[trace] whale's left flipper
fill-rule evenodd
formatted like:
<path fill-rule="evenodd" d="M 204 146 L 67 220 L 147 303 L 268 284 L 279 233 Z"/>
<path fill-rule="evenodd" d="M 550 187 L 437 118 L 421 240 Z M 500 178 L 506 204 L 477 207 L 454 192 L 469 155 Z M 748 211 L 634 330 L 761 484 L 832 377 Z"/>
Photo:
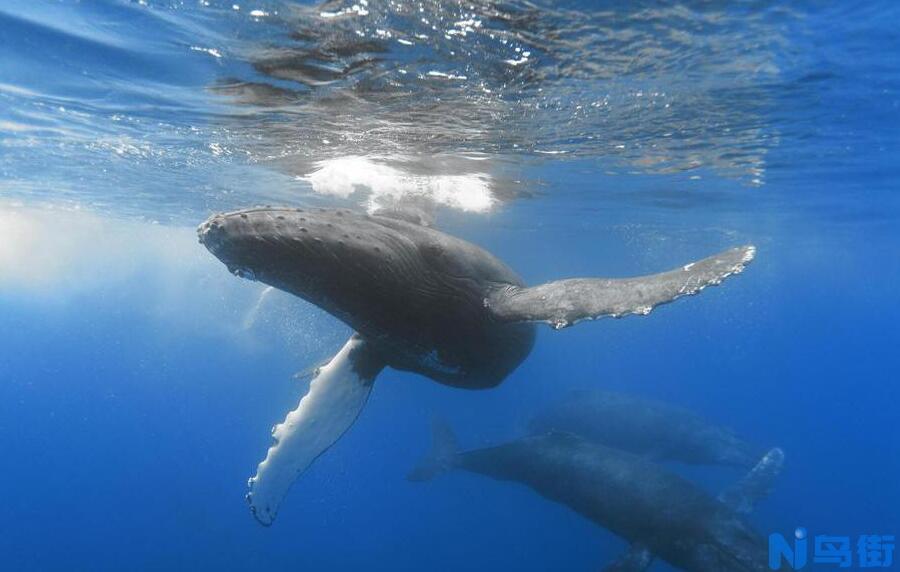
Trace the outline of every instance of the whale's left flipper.
<path fill-rule="evenodd" d="M 648 569 L 655 559 L 651 551 L 641 543 L 633 543 L 626 552 L 616 560 L 612 562 L 603 569 L 603 572 L 642 572 Z"/>
<path fill-rule="evenodd" d="M 738 512 L 748 514 L 754 509 L 756 504 L 770 494 L 775 480 L 783 470 L 785 456 L 783 450 L 779 448 L 773 448 L 765 454 L 750 472 L 730 487 L 719 494 L 718 499 Z"/>
<path fill-rule="evenodd" d="M 254 517 L 265 526 L 272 525 L 280 503 L 295 480 L 323 453 L 345 433 L 357 418 L 368 398 L 374 380 L 385 364 L 364 339 L 355 333 L 330 362 L 320 368 L 311 383 L 309 391 L 301 400 L 297 408 L 289 413 L 283 422 L 272 429 L 274 442 L 263 461 L 259 464 L 256 475 L 250 479 L 247 499 Z"/>
<path fill-rule="evenodd" d="M 718 284 L 730 275 L 738 273 L 755 257 L 755 246 L 744 246 L 731 249 L 671 271 L 649 276 L 621 279 L 585 278 L 566 279 L 526 288 L 511 286 L 497 290 L 485 299 L 485 305 L 497 319 L 508 322 L 543 321 L 558 329 L 586 319 L 594 319 L 606 316 L 619 317 L 631 314 L 647 314 L 656 306 L 700 291 L 708 286 Z"/>

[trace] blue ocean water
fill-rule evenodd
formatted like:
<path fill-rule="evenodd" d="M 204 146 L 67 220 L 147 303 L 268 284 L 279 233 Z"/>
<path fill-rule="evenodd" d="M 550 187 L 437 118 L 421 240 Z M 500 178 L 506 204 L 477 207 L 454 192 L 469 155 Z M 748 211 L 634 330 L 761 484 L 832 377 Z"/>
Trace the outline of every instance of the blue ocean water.
<path fill-rule="evenodd" d="M 900 534 L 900 431 L 896 422 L 900 263 L 900 134 L 900 11 L 895 3 L 654 2 L 330 1 L 319 6 L 275 1 L 1 1 L 0 9 L 0 456 L 3 460 L 0 565 L 5 570 L 597 570 L 625 550 L 624 541 L 524 487 L 460 472 L 420 485 L 404 478 L 429 447 L 429 422 L 436 414 L 451 422 L 465 447 L 480 447 L 521 436 L 531 415 L 575 388 L 610 388 L 684 406 L 788 457 L 773 494 L 749 517 L 761 535 L 804 527 L 816 535 Z M 270 444 L 269 432 L 307 389 L 293 374 L 330 358 L 351 332 L 315 306 L 231 275 L 197 242 L 194 227 L 211 213 L 257 204 L 338 205 L 363 210 L 411 195 L 436 204 L 439 228 L 483 246 L 517 269 L 530 285 L 568 276 L 629 276 L 665 270 L 742 243 L 758 245 L 757 258 L 740 277 L 644 316 L 585 323 L 559 331 L 541 327 L 533 354 L 496 390 L 463 392 L 397 370 L 383 372 L 358 423 L 294 485 L 273 527 L 259 527 L 243 502 L 247 482 Z M 734 469 L 670 466 L 716 493 L 741 476 Z"/>

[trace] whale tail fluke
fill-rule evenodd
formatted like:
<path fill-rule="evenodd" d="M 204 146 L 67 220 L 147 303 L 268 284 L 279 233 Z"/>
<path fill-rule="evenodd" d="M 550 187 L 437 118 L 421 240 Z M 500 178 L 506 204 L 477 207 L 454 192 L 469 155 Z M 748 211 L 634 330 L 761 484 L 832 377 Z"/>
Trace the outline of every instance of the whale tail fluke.
<path fill-rule="evenodd" d="M 284 421 L 273 429 L 273 444 L 269 449 L 265 459 L 259 464 L 256 475 L 249 480 L 249 491 L 247 498 L 253 516 L 264 526 L 271 525 L 276 516 L 279 505 L 293 483 L 313 462 L 339 439 L 356 420 L 367 400 L 375 378 L 384 366 L 383 360 L 363 338 L 355 334 L 328 364 L 318 368 L 307 393 L 293 411 L 289 412 Z"/>
<path fill-rule="evenodd" d="M 775 480 L 781 473 L 783 469 L 785 456 L 783 450 L 779 448 L 773 448 L 764 455 L 749 473 L 719 495 L 719 500 L 732 508 L 737 512 L 747 514 L 751 512 L 759 502 L 770 494 Z"/>
<path fill-rule="evenodd" d="M 454 468 L 456 458 L 459 452 L 459 447 L 457 439 L 450 426 L 445 421 L 435 418 L 432 422 L 432 448 L 428 455 L 406 476 L 408 480 L 414 482 L 422 482 L 430 480 Z"/>
<path fill-rule="evenodd" d="M 578 278 L 561 280 L 526 288 L 511 286 L 497 290 L 486 298 L 484 302 L 494 318 L 502 322 L 542 321 L 558 330 L 583 320 L 632 315 L 647 315 L 655 307 L 682 297 L 695 294 L 709 286 L 719 284 L 729 276 L 742 272 L 747 264 L 754 259 L 756 248 L 749 245 L 728 250 L 670 271 L 648 276 L 619 279 L 593 278 Z"/>

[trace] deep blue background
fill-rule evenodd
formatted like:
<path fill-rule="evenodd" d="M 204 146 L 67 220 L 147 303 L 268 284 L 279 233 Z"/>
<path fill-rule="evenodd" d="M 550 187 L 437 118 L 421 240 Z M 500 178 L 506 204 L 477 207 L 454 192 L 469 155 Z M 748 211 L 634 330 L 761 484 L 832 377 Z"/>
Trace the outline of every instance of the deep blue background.
<path fill-rule="evenodd" d="M 452 390 L 411 375 L 388 371 L 381 375 L 368 405 L 355 427 L 294 486 L 274 527 L 263 529 L 251 518 L 241 497 L 269 442 L 268 429 L 294 407 L 303 387 L 290 376 L 335 351 L 350 332 L 315 308 L 281 298 L 265 308 L 250 335 L 230 336 L 228 319 L 238 323 L 260 286 L 238 281 L 202 252 L 187 225 L 175 225 L 173 244 L 195 257 L 190 275 L 166 278 L 179 284 L 178 325 L 152 307 L 165 299 L 150 267 L 118 279 L 98 285 L 50 297 L 18 288 L 0 289 L 0 522 L 0 568 L 8 570 L 595 570 L 621 551 L 622 540 L 522 487 L 459 473 L 424 484 L 409 484 L 403 477 L 429 447 L 428 420 L 437 413 L 451 421 L 465 446 L 479 447 L 519 435 L 531 413 L 572 388 L 599 387 L 634 392 L 686 406 L 759 442 L 784 447 L 788 466 L 772 497 L 751 517 L 761 534 L 804 526 L 813 534 L 900 534 L 900 430 L 896 421 L 900 356 L 900 232 L 898 228 L 898 22 L 887 1 L 860 9 L 814 18 L 798 46 L 831 81 L 798 78 L 793 91 L 775 93 L 770 119 L 785 139 L 765 157 L 772 168 L 762 188 L 748 188 L 706 172 L 701 182 L 680 174 L 607 176 L 582 169 L 577 161 L 543 164 L 532 173 L 546 183 L 539 195 L 478 218 L 444 213 L 440 227 L 488 248 L 535 283 L 565 276 L 623 276 L 667 269 L 747 241 L 758 245 L 758 258 L 743 275 L 642 318 L 603 320 L 556 332 L 542 327 L 534 353 L 499 389 L 482 392 Z M 45 93 L 70 90 L 66 64 L 35 70 L 24 48 L 4 55 L 1 68 L 20 84 L 43 76 Z M 7 185 L 38 176 L 48 160 L 47 181 L 55 180 L 53 157 L 7 145 L 20 159 L 3 165 Z M 160 82 L 177 80 L 200 91 L 215 70 L 187 65 L 143 68 Z M 122 62 L 90 47 L 69 46 L 64 59 L 90 70 L 112 64 L 124 76 L 141 61 Z M 698 470 L 673 466 L 716 492 L 740 475 L 725 469 Z M 35 35 L 4 19 L 22 6 L 0 7 L 0 40 L 12 47 Z M 299 342 L 282 322 L 286 310 L 301 316 Z M 133 30 L 148 37 L 169 33 L 155 21 Z M 219 304 L 234 314 L 201 303 L 213 283 Z"/>

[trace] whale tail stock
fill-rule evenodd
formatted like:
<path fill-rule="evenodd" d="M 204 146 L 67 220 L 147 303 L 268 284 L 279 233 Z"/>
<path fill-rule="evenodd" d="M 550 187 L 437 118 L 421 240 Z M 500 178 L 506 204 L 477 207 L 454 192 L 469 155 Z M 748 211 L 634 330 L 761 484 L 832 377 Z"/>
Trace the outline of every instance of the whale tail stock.
<path fill-rule="evenodd" d="M 485 299 L 484 304 L 496 319 L 505 322 L 542 321 L 559 330 L 583 320 L 594 319 L 608 316 L 619 317 L 633 314 L 646 315 L 656 306 L 689 295 L 696 294 L 708 286 L 718 284 L 727 277 L 741 272 L 754 257 L 756 250 L 752 245 L 734 248 L 670 271 L 648 276 L 619 279 L 593 278 L 578 278 L 561 280 L 530 287 L 509 286 L 496 290 Z"/>
<path fill-rule="evenodd" d="M 273 428 L 273 443 L 263 461 L 259 464 L 256 475 L 249 480 L 249 491 L 247 498 L 252 514 L 264 526 L 272 525 L 279 505 L 293 483 L 313 462 L 342 436 L 356 420 L 367 400 L 375 378 L 385 366 L 384 362 L 364 339 L 355 333 L 332 360 L 317 370 L 308 391 L 293 411 L 289 412 L 284 421 Z"/>
<path fill-rule="evenodd" d="M 432 449 L 407 476 L 408 481 L 421 482 L 430 480 L 452 469 L 455 463 L 455 459 L 459 452 L 459 446 L 455 435 L 449 425 L 445 421 L 438 419 L 432 419 Z"/>

